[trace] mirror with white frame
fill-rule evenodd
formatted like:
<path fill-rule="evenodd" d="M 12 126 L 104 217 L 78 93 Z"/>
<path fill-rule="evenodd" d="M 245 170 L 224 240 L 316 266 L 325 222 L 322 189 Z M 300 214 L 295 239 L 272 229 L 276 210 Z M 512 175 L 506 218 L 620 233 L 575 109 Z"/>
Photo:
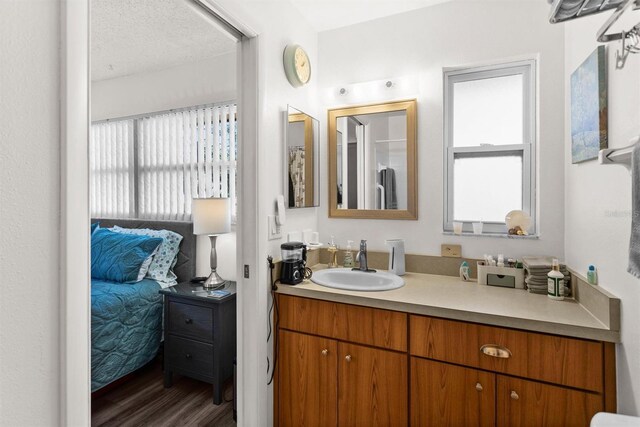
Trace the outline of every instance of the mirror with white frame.
<path fill-rule="evenodd" d="M 288 208 L 296 208 L 315 207 L 319 206 L 319 121 L 311 116 L 289 105 L 285 114 L 285 180 L 284 187 L 285 203 Z"/>
<path fill-rule="evenodd" d="M 329 110 L 329 169 L 330 217 L 393 219 L 417 219 L 416 174 L 416 100 L 410 100 Z"/>

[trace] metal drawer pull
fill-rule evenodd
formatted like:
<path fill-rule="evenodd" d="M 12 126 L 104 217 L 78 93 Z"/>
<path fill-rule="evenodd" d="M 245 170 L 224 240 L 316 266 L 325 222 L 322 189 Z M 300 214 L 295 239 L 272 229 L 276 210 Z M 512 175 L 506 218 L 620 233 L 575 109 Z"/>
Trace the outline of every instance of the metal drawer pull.
<path fill-rule="evenodd" d="M 502 346 L 491 344 L 486 344 L 481 347 L 480 350 L 482 353 L 488 356 L 507 359 L 511 357 L 512 355 L 511 351 L 507 348 Z"/>
<path fill-rule="evenodd" d="M 483 391 L 483 389 L 482 385 L 478 382 L 475 387 L 478 392 Z"/>
<path fill-rule="evenodd" d="M 510 397 L 514 400 L 518 400 L 519 398 L 519 394 L 518 396 L 517 392 L 512 390 L 510 394 Z"/>
<path fill-rule="evenodd" d="M 328 349 L 323 349 L 321 352 L 322 356 L 327 356 L 328 354 Z"/>
<path fill-rule="evenodd" d="M 345 358 L 345 359 L 347 362 L 351 362 L 352 358 L 352 356 L 351 355 L 347 355 Z"/>
<path fill-rule="evenodd" d="M 186 353 L 185 356 L 187 359 L 191 359 L 192 357 L 193 356 L 189 353 Z"/>
<path fill-rule="evenodd" d="M 188 324 L 192 324 L 193 322 L 193 320 L 189 318 L 187 318 L 186 320 L 185 318 L 185 323 Z"/>

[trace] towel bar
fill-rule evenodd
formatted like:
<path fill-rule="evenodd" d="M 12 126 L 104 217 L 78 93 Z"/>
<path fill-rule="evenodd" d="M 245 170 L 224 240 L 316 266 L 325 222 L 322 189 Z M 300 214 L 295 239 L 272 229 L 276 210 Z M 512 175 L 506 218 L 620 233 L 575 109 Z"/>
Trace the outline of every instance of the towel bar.
<path fill-rule="evenodd" d="M 615 148 L 602 149 L 599 153 L 599 164 L 619 164 L 627 168 L 627 170 L 631 171 L 631 164 L 632 154 L 634 147 L 636 143 L 640 142 L 640 136 L 630 139 L 630 145 L 626 147 L 617 149 Z"/>

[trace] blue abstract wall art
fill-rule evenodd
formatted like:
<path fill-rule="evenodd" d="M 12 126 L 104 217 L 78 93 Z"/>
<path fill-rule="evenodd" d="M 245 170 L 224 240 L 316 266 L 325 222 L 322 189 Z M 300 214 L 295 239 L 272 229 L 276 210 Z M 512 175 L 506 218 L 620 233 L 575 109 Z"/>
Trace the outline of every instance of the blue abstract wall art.
<path fill-rule="evenodd" d="M 572 163 L 577 163 L 597 158 L 600 149 L 608 148 L 608 115 L 607 100 L 608 96 L 607 85 L 606 53 L 605 46 L 600 46 L 571 74 L 571 139 Z"/>

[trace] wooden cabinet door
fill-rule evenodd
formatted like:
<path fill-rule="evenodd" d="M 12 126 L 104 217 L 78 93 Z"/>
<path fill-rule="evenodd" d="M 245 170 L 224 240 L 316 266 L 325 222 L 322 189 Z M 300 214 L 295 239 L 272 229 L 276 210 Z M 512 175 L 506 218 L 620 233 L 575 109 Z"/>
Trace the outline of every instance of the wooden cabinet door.
<path fill-rule="evenodd" d="M 408 358 L 406 354 L 386 350 L 382 350 L 346 343 L 338 343 L 338 418 L 340 427 L 363 426 L 371 427 L 382 426 L 408 426 Z"/>
<path fill-rule="evenodd" d="M 499 374 L 497 384 L 497 427 L 522 427 L 526 426 L 537 427 L 557 427 L 589 426 L 591 418 L 598 412 L 603 410 L 603 399 L 601 395 L 525 380 L 501 376 Z"/>
<path fill-rule="evenodd" d="M 289 426 L 296 427 L 329 427 L 337 425 L 337 342 L 331 339 L 321 338 L 280 329 L 279 336 L 278 387 L 278 426 L 283 427 Z"/>
<path fill-rule="evenodd" d="M 496 375 L 491 373 L 429 360 L 411 357 L 411 425 L 435 427 L 444 426 L 476 426 L 480 427 L 489 426 L 495 426 L 495 388 Z"/>

